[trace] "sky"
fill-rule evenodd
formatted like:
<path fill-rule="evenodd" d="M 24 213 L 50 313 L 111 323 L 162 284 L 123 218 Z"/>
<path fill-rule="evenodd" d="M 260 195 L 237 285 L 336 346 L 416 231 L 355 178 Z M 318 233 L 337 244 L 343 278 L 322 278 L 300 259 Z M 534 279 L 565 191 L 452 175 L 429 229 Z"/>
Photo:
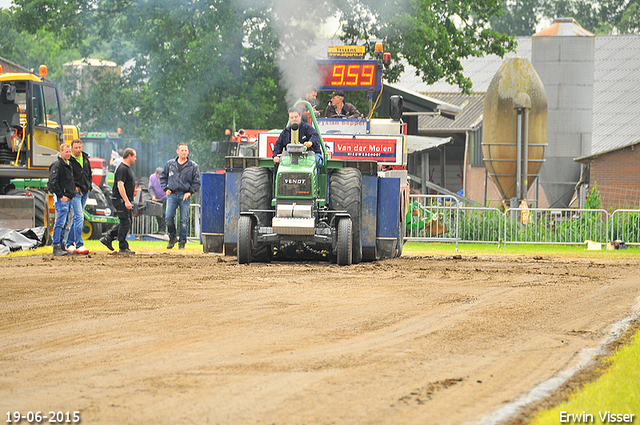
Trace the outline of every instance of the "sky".
<path fill-rule="evenodd" d="M 0 0 L 0 8 L 9 8 L 11 5 L 12 0 Z"/>

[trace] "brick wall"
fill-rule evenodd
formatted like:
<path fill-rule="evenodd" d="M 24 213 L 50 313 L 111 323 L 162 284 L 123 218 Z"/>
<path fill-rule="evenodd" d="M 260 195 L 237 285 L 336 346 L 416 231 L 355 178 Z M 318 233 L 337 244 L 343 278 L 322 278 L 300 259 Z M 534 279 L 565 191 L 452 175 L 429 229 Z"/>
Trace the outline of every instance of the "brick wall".
<path fill-rule="evenodd" d="M 26 68 L 1 57 L 0 58 L 0 65 L 2 66 L 3 72 L 8 73 L 8 72 L 15 73 L 28 72 L 28 69 Z"/>
<path fill-rule="evenodd" d="M 465 196 L 470 199 L 482 204 L 484 199 L 484 186 L 485 166 L 478 167 L 467 165 L 467 184 Z M 488 187 L 487 189 L 488 207 L 501 207 L 501 195 L 496 185 L 491 178 L 487 178 Z M 543 189 L 539 187 L 539 208 L 545 208 L 549 205 L 544 197 Z M 534 199 L 535 189 L 531 186 L 528 192 L 528 199 Z"/>
<path fill-rule="evenodd" d="M 595 184 L 602 197 L 602 205 L 603 209 L 637 208 L 640 202 L 640 144 L 639 144 L 602 155 L 592 160 L 590 171 L 590 182 L 592 186 Z"/>

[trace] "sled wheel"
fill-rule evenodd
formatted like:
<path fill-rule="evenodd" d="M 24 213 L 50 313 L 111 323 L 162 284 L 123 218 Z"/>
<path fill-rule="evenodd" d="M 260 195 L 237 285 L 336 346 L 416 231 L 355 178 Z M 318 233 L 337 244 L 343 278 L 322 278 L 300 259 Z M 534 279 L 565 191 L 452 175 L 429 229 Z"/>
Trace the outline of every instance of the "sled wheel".
<path fill-rule="evenodd" d="M 238 223 L 237 257 L 239 264 L 247 264 L 251 263 L 252 257 L 251 247 L 252 243 L 252 230 L 253 224 L 250 216 L 240 216 Z"/>
<path fill-rule="evenodd" d="M 339 266 L 348 265 L 352 265 L 352 253 L 353 249 L 352 244 L 352 223 L 350 218 L 342 218 L 338 221 L 337 236 L 337 248 L 336 261 Z"/>

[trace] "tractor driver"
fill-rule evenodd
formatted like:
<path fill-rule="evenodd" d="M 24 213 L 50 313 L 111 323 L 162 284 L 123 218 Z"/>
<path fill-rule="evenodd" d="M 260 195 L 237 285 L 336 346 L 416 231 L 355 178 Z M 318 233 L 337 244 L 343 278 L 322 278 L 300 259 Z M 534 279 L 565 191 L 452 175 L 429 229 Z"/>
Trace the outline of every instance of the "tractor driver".
<path fill-rule="evenodd" d="M 281 133 L 276 142 L 274 147 L 272 156 L 274 163 L 279 163 L 283 151 L 286 145 L 291 144 L 291 126 L 297 124 L 299 128 L 299 142 L 304 144 L 307 149 L 309 148 L 315 152 L 315 157 L 318 169 L 322 167 L 324 160 L 323 153 L 320 144 L 320 138 L 315 128 L 307 123 L 302 121 L 302 115 L 300 109 L 293 107 L 288 110 L 288 115 L 290 123 Z"/>

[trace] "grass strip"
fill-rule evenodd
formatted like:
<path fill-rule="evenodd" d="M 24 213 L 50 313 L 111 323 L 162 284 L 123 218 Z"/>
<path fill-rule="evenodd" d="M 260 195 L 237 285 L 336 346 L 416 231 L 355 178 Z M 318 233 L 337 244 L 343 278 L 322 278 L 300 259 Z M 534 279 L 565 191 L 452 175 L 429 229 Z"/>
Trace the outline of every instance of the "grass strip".
<path fill-rule="evenodd" d="M 604 249 L 600 251 L 590 251 L 583 245 L 554 245 L 532 244 L 511 244 L 501 247 L 496 244 L 480 244 L 468 243 L 458 244 L 458 252 L 454 243 L 428 242 L 405 242 L 403 249 L 404 256 L 453 255 L 512 256 L 582 257 L 587 258 L 636 258 L 640 258 L 640 246 L 630 246 L 624 250 L 608 251 Z M 137 252 L 170 252 L 178 250 L 177 244 L 171 251 L 166 249 L 167 241 L 129 241 L 130 249 Z M 13 252 L 4 257 L 11 257 L 52 254 L 52 246 L 47 246 L 33 250 Z M 84 244 L 90 252 L 110 252 L 98 240 L 87 240 Z M 187 242 L 185 250 L 180 252 L 203 252 L 201 243 Z M 117 240 L 114 245 L 117 251 Z"/>
<path fill-rule="evenodd" d="M 640 357 L 640 332 L 636 332 L 632 339 L 631 343 L 604 360 L 604 365 L 608 369 L 597 380 L 586 384 L 580 389 L 570 395 L 568 400 L 559 404 L 556 407 L 539 412 L 530 425 L 547 425 L 563 423 L 591 423 L 598 424 L 621 423 L 640 423 L 640 369 L 637 362 Z"/>
<path fill-rule="evenodd" d="M 503 255 L 507 256 L 511 255 L 563 257 L 608 258 L 640 258 L 640 247 L 635 245 L 623 250 L 617 250 L 609 251 L 605 249 L 599 250 L 587 250 L 586 245 L 567 245 L 527 244 L 513 244 L 498 246 L 498 244 L 464 243 L 458 244 L 458 252 L 455 251 L 455 243 L 427 242 L 417 242 L 413 241 L 404 243 L 403 255 L 453 255 L 457 254 L 464 255 L 497 256 Z"/>

